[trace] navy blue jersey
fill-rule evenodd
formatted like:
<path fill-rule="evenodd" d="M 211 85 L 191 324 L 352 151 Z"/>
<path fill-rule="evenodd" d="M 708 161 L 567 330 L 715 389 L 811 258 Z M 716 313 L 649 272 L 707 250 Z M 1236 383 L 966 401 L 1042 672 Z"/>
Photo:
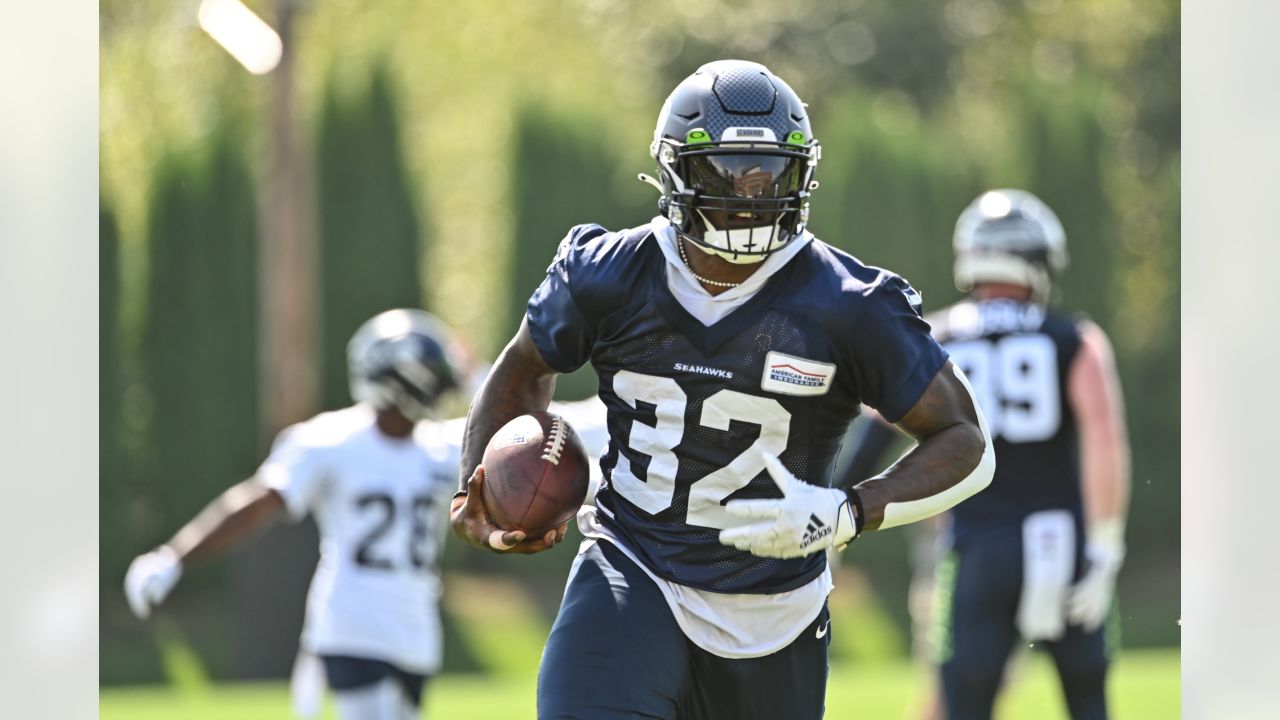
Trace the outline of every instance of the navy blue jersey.
<path fill-rule="evenodd" d="M 990 487 L 955 507 L 953 529 L 956 539 L 987 529 L 1020 527 L 1024 518 L 1034 512 L 1054 508 L 1069 509 L 1080 524 L 1082 515 L 1076 426 L 1066 389 L 1069 369 L 1081 344 L 1075 320 L 1034 303 L 1003 299 L 965 301 L 931 316 L 935 336 L 968 377 L 987 420 L 994 442 L 996 469 Z"/>
<path fill-rule="evenodd" d="M 777 271 L 751 299 L 714 324 L 706 327 L 685 310 L 667 288 L 665 258 L 647 226 L 613 233 L 593 225 L 575 227 L 562 243 L 546 277 L 529 302 L 527 318 L 532 337 L 548 365 L 567 373 L 590 361 L 599 378 L 599 395 L 608 408 L 609 448 L 600 463 L 606 479 L 596 499 L 602 519 L 656 575 L 690 587 L 728 593 L 776 593 L 800 587 L 821 573 L 825 560 L 821 553 L 790 560 L 760 558 L 718 543 L 719 530 L 744 522 L 723 511 L 727 500 L 781 497 L 779 490 L 764 468 L 763 455 L 775 453 L 797 478 L 827 487 L 840 442 L 861 401 L 895 421 L 913 406 L 947 358 L 918 311 L 919 295 L 898 275 L 869 266 L 815 239 Z"/>

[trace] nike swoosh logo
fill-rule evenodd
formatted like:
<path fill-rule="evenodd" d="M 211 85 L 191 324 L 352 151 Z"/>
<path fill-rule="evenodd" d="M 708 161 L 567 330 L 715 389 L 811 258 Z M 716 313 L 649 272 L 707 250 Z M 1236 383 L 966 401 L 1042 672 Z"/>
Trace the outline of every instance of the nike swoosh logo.
<path fill-rule="evenodd" d="M 824 637 L 827 633 L 829 629 L 830 625 L 830 619 L 828 622 L 817 629 L 816 634 L 816 638 L 820 639 Z"/>

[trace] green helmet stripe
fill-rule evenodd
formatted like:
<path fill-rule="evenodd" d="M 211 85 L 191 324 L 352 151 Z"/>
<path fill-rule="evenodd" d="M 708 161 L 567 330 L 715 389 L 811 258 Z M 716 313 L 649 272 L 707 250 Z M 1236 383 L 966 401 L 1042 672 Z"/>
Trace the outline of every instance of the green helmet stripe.
<path fill-rule="evenodd" d="M 711 142 L 711 137 L 708 132 L 701 128 L 696 128 L 689 131 L 686 136 L 685 141 L 686 144 L 698 144 Z"/>

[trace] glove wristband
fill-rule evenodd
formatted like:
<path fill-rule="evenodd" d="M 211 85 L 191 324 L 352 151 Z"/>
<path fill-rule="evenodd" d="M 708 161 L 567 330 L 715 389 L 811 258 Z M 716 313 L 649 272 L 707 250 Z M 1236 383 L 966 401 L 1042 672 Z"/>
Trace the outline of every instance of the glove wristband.
<path fill-rule="evenodd" d="M 854 506 L 856 512 L 854 516 L 855 526 L 854 540 L 860 536 L 865 523 L 865 511 L 860 496 L 853 487 L 843 488 L 849 502 Z"/>
<path fill-rule="evenodd" d="M 1086 531 L 1086 556 L 1094 563 L 1112 569 L 1119 569 L 1123 562 L 1125 555 L 1124 532 L 1124 522 L 1122 518 L 1111 518 L 1102 520 L 1091 522 Z"/>
<path fill-rule="evenodd" d="M 158 547 L 153 551 L 156 557 L 161 559 L 169 566 L 175 568 L 180 576 L 184 568 L 182 560 L 175 549 L 166 543 Z"/>

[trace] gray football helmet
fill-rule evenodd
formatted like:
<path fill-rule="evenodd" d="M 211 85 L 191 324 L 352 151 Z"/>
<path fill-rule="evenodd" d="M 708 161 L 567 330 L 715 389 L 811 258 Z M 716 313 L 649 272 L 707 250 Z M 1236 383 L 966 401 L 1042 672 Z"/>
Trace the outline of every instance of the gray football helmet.
<path fill-rule="evenodd" d="M 347 347 L 350 390 L 354 400 L 381 409 L 394 407 L 408 419 L 416 421 L 429 417 L 433 407 L 445 392 L 458 388 L 464 374 L 459 349 L 448 327 L 435 316 L 423 311 L 410 309 L 396 309 L 383 312 L 363 323 L 353 336 Z"/>
<path fill-rule="evenodd" d="M 761 64 L 737 60 L 721 60 L 704 65 L 674 88 L 660 112 L 649 154 L 657 160 L 658 178 L 639 176 L 660 190 L 659 212 L 671 221 L 678 234 L 706 251 L 736 263 L 755 263 L 781 248 L 802 232 L 808 218 L 810 193 L 817 185 L 813 179 L 820 156 L 820 145 L 813 136 L 805 105 L 790 87 Z"/>
<path fill-rule="evenodd" d="M 955 256 L 954 275 L 957 288 L 965 292 L 981 282 L 1000 282 L 1017 284 L 1031 288 L 1036 298 L 1043 301 L 1048 299 L 1053 276 L 1066 268 L 1068 261 L 1065 232 L 1058 218 L 1048 206 L 1030 192 L 1014 189 L 997 189 L 985 193 L 973 201 L 958 217 L 953 238 Z"/>

